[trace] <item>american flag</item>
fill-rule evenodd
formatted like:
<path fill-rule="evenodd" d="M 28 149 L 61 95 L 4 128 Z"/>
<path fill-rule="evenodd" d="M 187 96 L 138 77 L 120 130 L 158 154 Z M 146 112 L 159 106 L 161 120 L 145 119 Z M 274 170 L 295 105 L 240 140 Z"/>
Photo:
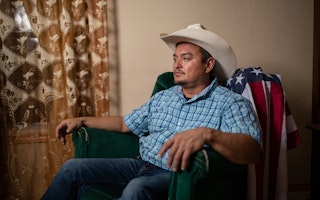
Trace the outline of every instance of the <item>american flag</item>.
<path fill-rule="evenodd" d="M 287 200 L 288 183 L 287 176 L 287 150 L 298 146 L 302 144 L 301 138 L 285 97 L 285 93 L 282 86 L 281 76 L 274 74 L 265 74 L 260 67 L 239 69 L 226 83 L 226 87 L 232 91 L 240 94 L 251 101 L 258 117 L 263 134 L 263 154 L 258 162 L 254 165 L 249 166 L 248 199 L 265 200 Z"/>

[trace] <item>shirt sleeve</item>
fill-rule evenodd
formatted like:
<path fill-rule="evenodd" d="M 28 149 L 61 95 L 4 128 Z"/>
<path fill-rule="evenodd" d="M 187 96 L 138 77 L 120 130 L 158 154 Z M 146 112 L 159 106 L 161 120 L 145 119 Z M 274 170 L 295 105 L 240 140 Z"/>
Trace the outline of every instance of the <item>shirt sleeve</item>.
<path fill-rule="evenodd" d="M 132 111 L 131 113 L 124 116 L 124 121 L 127 127 L 135 134 L 140 137 L 148 133 L 148 121 L 149 109 L 150 101 L 148 101 L 139 108 Z"/>
<path fill-rule="evenodd" d="M 227 132 L 238 133 L 247 134 L 253 138 L 262 146 L 261 130 L 259 122 L 257 117 L 250 102 L 245 99 L 241 98 L 237 98 L 226 110 L 225 115 L 223 115 L 223 118 L 221 128 L 222 131 Z"/>

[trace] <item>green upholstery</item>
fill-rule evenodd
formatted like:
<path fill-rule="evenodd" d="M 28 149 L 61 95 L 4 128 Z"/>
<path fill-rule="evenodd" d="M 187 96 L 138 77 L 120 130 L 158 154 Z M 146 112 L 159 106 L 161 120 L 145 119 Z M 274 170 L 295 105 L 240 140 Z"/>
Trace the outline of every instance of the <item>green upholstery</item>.
<path fill-rule="evenodd" d="M 82 127 L 77 132 L 77 134 L 73 134 L 73 140 L 75 148 L 75 158 L 119 158 L 124 157 L 137 158 L 139 155 L 139 150 L 138 137 L 132 134 L 132 135 L 108 131 L 107 132 L 107 138 L 105 130 L 97 129 Z"/>
<path fill-rule="evenodd" d="M 156 93 L 162 90 L 168 89 L 169 88 L 175 85 L 174 82 L 173 73 L 171 72 L 166 72 L 158 76 L 157 80 L 154 87 L 152 94 L 152 96 Z"/>
<path fill-rule="evenodd" d="M 247 165 L 239 165 L 231 162 L 216 152 L 211 149 L 203 149 L 193 155 L 186 171 L 173 172 L 169 189 L 169 200 L 176 200 L 207 199 L 223 200 L 246 199 L 247 181 Z M 82 158 L 105 157 L 126 157 L 135 158 L 139 155 L 138 148 L 138 140 L 137 136 L 84 127 L 83 127 L 73 133 L 72 137 L 75 148 L 75 158 Z M 121 191 L 111 191 L 106 188 L 95 188 L 87 190 L 80 200 L 88 200 L 111 199 L 121 195 Z M 173 76 L 170 71 L 159 76 L 155 85 L 152 95 L 159 91 L 173 86 Z"/>

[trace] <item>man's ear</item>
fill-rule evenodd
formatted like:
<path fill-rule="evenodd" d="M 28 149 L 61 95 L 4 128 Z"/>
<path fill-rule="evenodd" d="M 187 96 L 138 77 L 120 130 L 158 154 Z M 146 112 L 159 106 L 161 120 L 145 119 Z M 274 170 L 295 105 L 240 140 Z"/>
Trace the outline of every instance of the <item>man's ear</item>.
<path fill-rule="evenodd" d="M 206 63 L 207 67 L 206 65 L 206 72 L 209 73 L 211 72 L 209 71 L 212 71 L 214 67 L 215 63 L 215 59 L 212 57 L 208 58 L 208 59 Z"/>

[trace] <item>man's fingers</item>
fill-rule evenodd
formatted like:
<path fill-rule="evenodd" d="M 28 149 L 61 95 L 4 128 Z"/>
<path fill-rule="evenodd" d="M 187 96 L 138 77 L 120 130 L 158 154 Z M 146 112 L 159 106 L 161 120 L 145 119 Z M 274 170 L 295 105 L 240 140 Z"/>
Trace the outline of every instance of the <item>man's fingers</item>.
<path fill-rule="evenodd" d="M 59 140 L 60 138 L 61 143 L 64 144 L 66 143 L 66 141 L 65 137 L 66 133 L 65 129 L 67 128 L 63 127 L 61 129 L 57 130 L 57 135 L 56 135 Z"/>
<path fill-rule="evenodd" d="M 181 169 L 182 171 L 186 169 L 189 161 L 190 155 L 191 157 L 191 153 L 187 148 L 183 153 L 182 159 L 181 162 Z"/>
<path fill-rule="evenodd" d="M 176 165 L 178 165 L 180 164 L 176 161 L 177 157 L 177 152 L 179 149 L 177 148 L 180 148 L 176 145 L 172 145 L 168 153 L 167 164 L 168 167 L 173 169 L 173 171 L 177 171 L 177 169 Z"/>
<path fill-rule="evenodd" d="M 66 139 L 65 136 L 70 133 L 74 130 L 82 126 L 82 121 L 80 119 L 76 118 L 73 119 L 67 119 L 62 121 L 56 128 L 55 132 L 56 138 L 60 139 L 60 141 L 64 144 L 66 143 Z"/>
<path fill-rule="evenodd" d="M 60 138 L 60 133 L 61 127 L 59 126 L 57 126 L 55 132 L 56 138 Z"/>
<path fill-rule="evenodd" d="M 76 122 L 74 121 L 70 121 L 69 123 L 68 121 L 67 127 L 65 132 L 68 134 L 72 132 L 76 127 Z"/>
<path fill-rule="evenodd" d="M 65 120 L 61 122 L 56 128 L 56 137 L 59 138 L 61 137 L 61 133 L 64 133 L 65 134 L 67 127 L 68 126 L 66 121 Z"/>
<path fill-rule="evenodd" d="M 61 143 L 64 144 L 66 143 L 65 135 L 67 134 L 67 130 L 68 126 L 67 121 L 62 121 L 56 128 L 56 138 L 60 139 Z"/>
<path fill-rule="evenodd" d="M 169 140 L 163 144 L 161 149 L 160 150 L 158 154 L 159 157 L 163 157 L 164 153 L 172 146 L 173 142 L 172 140 Z"/>
<path fill-rule="evenodd" d="M 63 137 L 60 137 L 60 140 L 62 144 L 66 144 L 66 140 L 64 135 Z"/>
<path fill-rule="evenodd" d="M 182 142 L 184 143 L 177 144 L 170 148 L 169 156 L 170 160 L 167 160 L 171 162 L 167 164 L 170 166 L 172 166 L 173 171 L 178 171 L 180 168 L 182 171 L 185 170 L 187 168 L 190 157 L 193 152 L 193 147 L 189 145 L 188 146 L 186 142 Z"/>
<path fill-rule="evenodd" d="M 171 157 L 171 161 L 170 166 L 171 166 L 173 171 L 178 171 L 180 167 L 181 161 L 181 159 L 183 152 L 181 149 L 181 148 L 172 153 Z M 170 152 L 171 154 L 171 149 Z M 169 166 L 169 163 L 168 164 Z"/>
<path fill-rule="evenodd" d="M 159 157 L 163 157 L 166 151 L 167 152 L 168 150 L 167 167 L 172 168 L 173 171 L 178 171 L 179 169 L 184 170 L 186 169 L 188 165 L 189 159 L 192 153 L 196 151 L 196 147 L 194 145 L 194 141 L 190 142 L 191 139 L 192 141 L 192 137 L 185 137 L 185 136 L 189 136 L 184 134 L 184 138 L 179 136 L 183 136 L 183 135 L 177 134 L 174 136 L 166 142 L 164 143 L 158 154 Z"/>

